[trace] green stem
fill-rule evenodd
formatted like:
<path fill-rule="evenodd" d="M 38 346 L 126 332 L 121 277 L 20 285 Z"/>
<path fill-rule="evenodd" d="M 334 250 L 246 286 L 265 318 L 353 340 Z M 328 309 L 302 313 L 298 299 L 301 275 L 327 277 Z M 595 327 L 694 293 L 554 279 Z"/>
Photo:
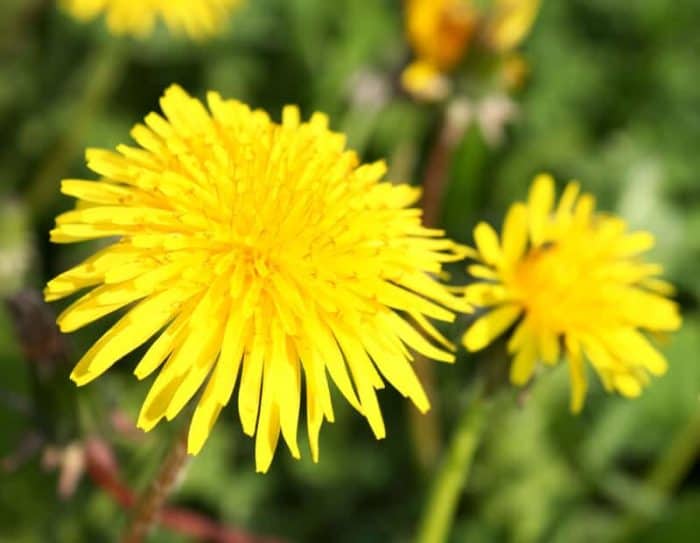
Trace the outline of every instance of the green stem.
<path fill-rule="evenodd" d="M 649 472 L 647 478 L 647 484 L 652 488 L 666 495 L 670 495 L 682 481 L 686 474 L 693 465 L 696 458 L 700 452 L 700 406 L 698 406 L 688 421 L 674 437 L 670 445 L 658 462 Z"/>
<path fill-rule="evenodd" d="M 79 151 L 85 134 L 89 129 L 94 118 L 100 111 L 118 82 L 126 59 L 123 44 L 118 40 L 110 40 L 95 52 L 87 63 L 86 71 L 87 75 L 83 93 L 76 101 L 70 125 L 39 167 L 37 172 L 29 187 L 26 199 L 35 216 L 42 216 L 54 199 L 60 178 L 66 173 L 66 169 Z"/>
<path fill-rule="evenodd" d="M 452 526 L 460 495 L 468 480 L 475 453 L 481 440 L 487 406 L 483 392 L 480 388 L 475 397 L 467 406 L 460 419 L 436 477 L 420 522 L 415 543 L 441 543 L 447 540 Z"/>
<path fill-rule="evenodd" d="M 669 499 L 692 467 L 700 452 L 700 406 L 698 406 L 686 423 L 673 438 L 670 444 L 654 466 L 648 472 L 644 486 L 658 497 L 662 503 Z M 639 533 L 653 520 L 653 516 L 635 512 L 629 514 L 621 524 L 621 528 L 614 540 L 620 542 L 633 540 L 635 534 Z"/>

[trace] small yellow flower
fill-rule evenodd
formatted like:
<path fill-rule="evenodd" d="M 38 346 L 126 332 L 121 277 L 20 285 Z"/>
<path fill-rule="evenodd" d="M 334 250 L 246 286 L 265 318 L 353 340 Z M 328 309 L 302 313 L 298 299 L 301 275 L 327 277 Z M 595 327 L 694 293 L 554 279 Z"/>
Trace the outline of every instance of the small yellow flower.
<path fill-rule="evenodd" d="M 457 68 L 477 39 L 491 50 L 499 54 L 506 54 L 519 45 L 527 35 L 534 22 L 540 6 L 540 0 L 494 0 L 485 6 L 471 0 L 406 0 L 405 17 L 407 38 L 417 58 L 402 73 L 402 84 L 409 93 L 426 100 L 436 100 L 445 98 L 449 89 L 448 74 Z"/>
<path fill-rule="evenodd" d="M 406 28 L 409 41 L 419 59 L 429 64 L 438 70 L 445 72 L 455 67 L 462 59 L 476 26 L 478 14 L 469 1 L 463 0 L 408 0 L 406 8 Z"/>
<path fill-rule="evenodd" d="M 177 33 L 183 32 L 193 38 L 200 39 L 217 33 L 224 25 L 233 9 L 239 4 L 241 0 L 71 0 L 61 0 L 62 6 L 77 19 L 84 21 L 92 20 L 104 12 L 108 28 L 116 35 L 128 34 L 143 37 L 151 33 L 157 20 L 162 19 L 170 30 Z"/>
<path fill-rule="evenodd" d="M 624 221 L 617 217 L 596 212 L 594 198 L 589 194 L 579 195 L 579 183 L 570 182 L 554 210 L 555 183 L 550 176 L 540 175 L 533 183 L 527 203 L 514 203 L 505 218 L 501 240 L 491 226 L 481 222 L 474 230 L 476 249 L 471 256 L 480 263 L 468 267 L 477 281 L 466 287 L 465 298 L 476 306 L 486 308 L 487 312 L 475 321 L 462 340 L 469 351 L 481 350 L 514 324 L 518 323 L 508 343 L 508 351 L 514 355 L 510 376 L 515 385 L 524 385 L 529 381 L 539 361 L 551 365 L 558 363 L 562 349 L 568 361 L 572 387 L 571 410 L 581 411 L 587 388 L 583 358 L 591 362 L 607 391 L 616 391 L 627 397 L 636 397 L 649 380 L 649 375 L 661 375 L 666 371 L 667 361 L 651 344 L 644 333 L 675 331 L 682 325 L 677 305 L 666 297 L 673 293 L 672 286 L 660 279 L 661 267 L 644 261 L 640 256 L 654 245 L 654 237 L 646 231 L 629 232 Z"/>
<path fill-rule="evenodd" d="M 387 380 L 423 412 L 430 406 L 412 367 L 408 347 L 430 358 L 452 362 L 451 346 L 426 319 L 452 321 L 456 310 L 469 309 L 430 276 L 441 272 L 443 263 L 463 258 L 463 252 L 440 231 L 422 227 L 420 210 L 409 207 L 420 196 L 417 188 L 380 181 L 386 170 L 383 161 L 361 166 L 355 153 L 345 149 L 345 137 L 328 129 L 328 118 L 319 112 L 303 123 L 295 106 L 285 107 L 281 124 L 273 123 L 266 113 L 209 92 L 208 108 L 173 85 L 160 101 L 165 117 L 152 112 L 130 132 L 140 147 L 118 146 L 116 152 L 92 148 L 87 151 L 88 167 L 103 177 L 100 181 L 63 180 L 62 193 L 78 198 L 78 208 L 58 216 L 50 237 L 55 244 L 114 237 L 118 240 L 48 283 L 45 294 L 49 302 L 92 287 L 57 318 L 62 331 L 69 332 L 126 306 L 131 309 L 80 360 L 70 376 L 79 386 L 89 383 L 130 352 L 157 335 L 133 372 L 141 380 L 161 368 L 142 408 L 137 425 L 148 432 L 162 419 L 173 419 L 207 381 L 191 422 L 188 450 L 195 455 L 201 448 L 221 410 L 231 399 L 239 374 L 238 409 L 244 433 L 256 437 L 257 470 L 268 470 L 281 432 L 293 456 L 298 458 L 297 431 L 304 374 L 308 436 L 314 460 L 318 460 L 318 436 L 323 418 L 334 421 L 328 377 L 369 423 L 378 439 L 386 433 L 376 394 Z M 415 324 L 443 347 L 430 343 L 411 323 Z"/>

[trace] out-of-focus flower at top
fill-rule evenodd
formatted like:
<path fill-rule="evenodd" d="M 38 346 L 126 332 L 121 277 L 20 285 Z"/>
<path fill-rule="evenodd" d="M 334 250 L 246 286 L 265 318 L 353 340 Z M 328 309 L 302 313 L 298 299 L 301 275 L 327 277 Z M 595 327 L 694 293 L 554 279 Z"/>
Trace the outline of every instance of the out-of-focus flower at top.
<path fill-rule="evenodd" d="M 134 370 L 140 380 L 161 369 L 142 407 L 137 425 L 148 431 L 162 419 L 173 419 L 204 385 L 190 427 L 188 450 L 195 455 L 204 444 L 222 408 L 230 402 L 238 378 L 238 411 L 244 432 L 256 438 L 256 469 L 266 471 L 271 463 L 280 432 L 294 457 L 299 457 L 297 430 L 304 377 L 308 436 L 314 461 L 318 459 L 318 436 L 323 419 L 333 421 L 329 377 L 349 402 L 366 418 L 378 439 L 386 433 L 376 394 L 386 380 L 424 412 L 430 405 L 412 367 L 410 348 L 432 359 L 453 362 L 452 347 L 427 319 L 454 320 L 454 312 L 470 310 L 461 297 L 452 294 L 432 277 L 440 273 L 444 263 L 464 258 L 464 249 L 444 237 L 442 231 L 422 227 L 420 210 L 410 206 L 420 197 L 418 188 L 381 181 L 386 169 L 384 162 L 361 165 L 355 152 L 345 149 L 345 136 L 329 130 L 327 116 L 317 113 L 304 123 L 296 106 L 285 107 L 280 125 L 264 113 L 210 91 L 207 108 L 176 85 L 167 90 L 160 103 L 164 116 L 152 112 L 130 132 L 139 147 L 120 145 L 115 152 L 93 148 L 87 152 L 88 167 L 103 177 L 100 181 L 64 180 L 61 191 L 78 199 L 78 208 L 58 216 L 50 238 L 57 244 L 117 236 L 117 241 L 48 283 L 45 299 L 56 300 L 88 287 L 92 288 L 57 318 L 61 329 L 67 333 L 128 305 L 130 309 L 80 360 L 70 376 L 79 386 L 89 383 L 133 350 L 157 335 Z"/>
<path fill-rule="evenodd" d="M 141 37 L 149 35 L 153 30 L 158 19 L 162 20 L 171 32 L 184 33 L 195 39 L 201 39 L 218 33 L 226 24 L 232 11 L 240 4 L 242 0 L 71 0 L 60 0 L 63 8 L 80 21 L 88 21 L 104 14 L 108 28 L 115 34 L 120 35 L 126 34 Z"/>
<path fill-rule="evenodd" d="M 673 294 L 673 287 L 659 278 L 661 266 L 643 261 L 642 254 L 653 246 L 654 237 L 646 231 L 629 232 L 623 219 L 595 211 L 595 199 L 589 194 L 579 195 L 579 183 L 569 182 L 556 208 L 554 180 L 543 174 L 533 182 L 527 203 L 516 203 L 510 209 L 503 224 L 501 238 L 487 223 L 480 223 L 474 230 L 476 249 L 471 256 L 477 263 L 468 268 L 477 281 L 465 289 L 465 300 L 487 311 L 466 331 L 463 342 L 469 351 L 479 351 L 517 323 L 506 347 L 514 357 L 510 372 L 511 382 L 524 386 L 532 377 L 539 363 L 557 365 L 563 352 L 568 361 L 572 388 L 571 408 L 575 413 L 582 409 L 587 388 L 584 360 L 589 360 L 606 389 L 630 398 L 639 395 L 651 376 L 666 372 L 667 362 L 650 342 L 645 333 L 677 331 L 681 324 L 678 306 L 667 297 Z"/>
<path fill-rule="evenodd" d="M 508 79 L 511 74 L 506 71 L 509 62 L 514 55 L 513 51 L 527 35 L 533 24 L 539 9 L 540 0 L 493 0 L 489 2 L 476 2 L 472 0 L 406 0 L 405 12 L 407 36 L 416 58 L 402 73 L 402 84 L 407 91 L 420 99 L 431 100 L 443 100 L 450 92 L 450 75 L 457 71 L 472 48 L 500 56 L 504 58 L 505 83 L 512 86 L 513 82 Z"/>

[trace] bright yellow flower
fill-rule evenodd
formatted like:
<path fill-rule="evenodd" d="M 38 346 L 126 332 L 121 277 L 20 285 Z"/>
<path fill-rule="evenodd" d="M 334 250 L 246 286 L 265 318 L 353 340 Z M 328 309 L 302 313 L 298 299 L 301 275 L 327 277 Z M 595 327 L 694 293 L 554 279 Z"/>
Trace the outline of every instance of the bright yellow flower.
<path fill-rule="evenodd" d="M 225 24 L 232 10 L 239 4 L 241 0 L 66 0 L 61 0 L 63 7 L 77 19 L 87 21 L 93 19 L 101 14 L 105 14 L 107 24 L 110 30 L 117 35 L 128 34 L 142 37 L 151 33 L 157 20 L 162 19 L 170 30 L 177 33 L 183 32 L 194 38 L 202 38 L 217 33 Z"/>
<path fill-rule="evenodd" d="M 304 373 L 308 435 L 314 460 L 318 459 L 318 436 L 323 418 L 333 421 L 328 375 L 347 400 L 366 417 L 378 439 L 386 434 L 375 391 L 389 382 L 425 412 L 430 405 L 413 371 L 407 346 L 430 358 L 451 362 L 451 347 L 425 317 L 451 322 L 454 311 L 468 308 L 429 275 L 440 273 L 443 263 L 464 257 L 440 231 L 422 227 L 420 210 L 408 207 L 420 196 L 417 188 L 380 181 L 386 170 L 383 161 L 361 166 L 355 153 L 345 149 L 345 136 L 329 131 L 327 117 L 319 113 L 301 123 L 297 107 L 285 107 L 280 125 L 271 121 L 266 113 L 209 92 L 208 108 L 173 85 L 160 101 L 165 117 L 152 112 L 130 132 L 140 147 L 118 146 L 116 152 L 92 148 L 87 151 L 88 167 L 103 177 L 100 181 L 64 180 L 61 191 L 79 199 L 77 209 L 58 216 L 50 239 L 58 244 L 117 237 L 114 243 L 47 284 L 46 300 L 56 300 L 88 287 L 94 287 L 59 316 L 60 329 L 66 333 L 128 305 L 131 309 L 80 360 L 70 377 L 79 385 L 85 385 L 153 336 L 157 337 L 134 370 L 140 380 L 162 367 L 142 407 L 137 426 L 148 431 L 164 418 L 172 420 L 208 380 L 190 425 L 189 452 L 199 452 L 223 406 L 229 403 L 239 374 L 238 409 L 244 433 L 256 437 L 257 470 L 268 470 L 281 432 L 293 456 L 298 457 L 297 430 Z M 410 323 L 416 324 L 443 347 L 428 342 Z"/>
<path fill-rule="evenodd" d="M 662 271 L 661 266 L 643 261 L 641 255 L 652 247 L 655 238 L 646 231 L 629 232 L 624 221 L 617 217 L 596 212 L 594 198 L 589 194 L 579 195 L 579 183 L 569 183 L 556 208 L 554 181 L 550 176 L 542 175 L 534 181 L 527 203 L 514 203 L 505 219 L 500 240 L 492 227 L 481 222 L 474 231 L 476 249 L 472 257 L 480 262 L 469 267 L 469 272 L 479 280 L 465 288 L 465 298 L 476 306 L 487 308 L 487 312 L 476 320 L 462 340 L 469 351 L 482 349 L 518 321 L 508 344 L 508 351 L 514 355 L 510 376 L 514 384 L 523 385 L 529 381 L 540 361 L 550 365 L 558 363 L 562 349 L 568 361 L 572 386 L 571 409 L 576 413 L 582 408 L 587 387 L 583 359 L 588 359 L 608 391 L 616 391 L 627 397 L 636 397 L 649 380 L 649 375 L 661 375 L 666 371 L 667 361 L 650 343 L 644 332 L 664 332 L 676 330 L 682 325 L 677 305 L 666 297 L 674 291 L 670 285 L 658 278 Z"/>

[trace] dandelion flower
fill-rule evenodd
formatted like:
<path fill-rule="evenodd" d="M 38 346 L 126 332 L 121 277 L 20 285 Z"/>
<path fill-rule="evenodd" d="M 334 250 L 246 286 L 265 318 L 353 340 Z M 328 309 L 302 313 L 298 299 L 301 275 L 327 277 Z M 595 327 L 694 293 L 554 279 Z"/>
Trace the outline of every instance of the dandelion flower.
<path fill-rule="evenodd" d="M 408 40 L 418 58 L 402 72 L 402 83 L 406 90 L 424 99 L 435 100 L 444 97 L 448 90 L 446 74 L 461 62 L 471 38 L 476 28 L 478 14 L 468 1 L 461 0 L 407 0 L 405 13 L 406 19 L 406 29 Z"/>
<path fill-rule="evenodd" d="M 576 413 L 582 409 L 587 387 L 584 358 L 590 362 L 606 389 L 630 397 L 637 397 L 652 376 L 666 372 L 667 361 L 651 344 L 645 333 L 676 331 L 682 324 L 677 305 L 668 299 L 674 288 L 658 277 L 663 272 L 659 265 L 645 262 L 641 257 L 654 243 L 653 235 L 644 231 L 629 232 L 623 219 L 595 211 L 595 200 L 590 194 L 579 195 L 579 183 L 568 184 L 556 208 L 554 180 L 543 174 L 533 182 L 527 203 L 514 203 L 505 218 L 500 239 L 492 227 L 485 223 L 478 224 L 474 232 L 476 248 L 471 257 L 478 262 L 468 268 L 476 282 L 466 287 L 465 300 L 487 310 L 466 332 L 463 342 L 469 351 L 481 350 L 517 322 L 507 346 L 514 358 L 510 370 L 511 382 L 522 386 L 530 380 L 539 362 L 550 365 L 557 364 L 562 353 L 568 361 L 572 389 L 571 408 Z"/>
<path fill-rule="evenodd" d="M 461 61 L 476 26 L 478 13 L 470 1 L 460 0 L 408 0 L 406 8 L 406 28 L 409 41 L 418 57 L 438 69 L 445 71 L 452 69 Z"/>
<path fill-rule="evenodd" d="M 402 84 L 407 91 L 422 99 L 435 100 L 445 98 L 449 91 L 448 75 L 461 64 L 471 47 L 478 43 L 499 54 L 506 54 L 519 45 L 529 32 L 539 11 L 540 0 L 495 0 L 486 7 L 482 3 L 471 0 L 406 0 L 405 17 L 407 38 L 417 58 L 401 73 Z"/>
<path fill-rule="evenodd" d="M 128 34 L 142 37 L 151 34 L 157 19 L 162 19 L 170 30 L 177 33 L 183 32 L 194 38 L 202 38 L 217 33 L 227 20 L 230 13 L 240 2 L 240 0 L 113 0 L 61 0 L 62 5 L 71 15 L 82 21 L 92 20 L 101 14 L 105 15 L 108 28 L 117 35 Z"/>
<path fill-rule="evenodd" d="M 164 116 L 152 112 L 130 132 L 140 147 L 118 146 L 116 152 L 98 149 L 87 150 L 87 166 L 102 177 L 100 181 L 64 180 L 61 192 L 79 199 L 76 209 L 58 216 L 50 239 L 59 244 L 114 237 L 118 240 L 48 283 L 45 297 L 51 301 L 93 287 L 58 317 L 59 328 L 67 333 L 123 307 L 131 308 L 80 360 L 70 376 L 79 386 L 89 383 L 134 349 L 156 336 L 133 372 L 140 380 L 161 369 L 141 409 L 137 425 L 148 432 L 162 419 L 173 419 L 202 387 L 190 427 L 188 450 L 195 455 L 201 448 L 221 410 L 230 401 L 238 380 L 238 411 L 244 433 L 255 437 L 257 470 L 267 471 L 281 433 L 293 456 L 298 458 L 297 429 L 304 380 L 308 437 L 314 461 L 318 459 L 318 436 L 323 418 L 334 421 L 328 378 L 366 419 L 378 439 L 386 433 L 376 394 L 386 380 L 424 412 L 430 405 L 414 373 L 408 348 L 436 360 L 452 362 L 451 346 L 427 319 L 452 321 L 454 312 L 467 309 L 464 302 L 433 279 L 445 262 L 463 259 L 463 252 L 440 231 L 422 227 L 420 210 L 409 207 L 420 196 L 417 188 L 380 181 L 387 169 L 382 161 L 361 166 L 355 153 L 345 149 L 345 136 L 329 130 L 326 116 L 317 112 L 305 123 L 294 106 L 284 108 L 281 125 L 271 121 L 266 113 L 210 91 L 207 108 L 176 85 L 166 91 L 160 103 Z"/>

